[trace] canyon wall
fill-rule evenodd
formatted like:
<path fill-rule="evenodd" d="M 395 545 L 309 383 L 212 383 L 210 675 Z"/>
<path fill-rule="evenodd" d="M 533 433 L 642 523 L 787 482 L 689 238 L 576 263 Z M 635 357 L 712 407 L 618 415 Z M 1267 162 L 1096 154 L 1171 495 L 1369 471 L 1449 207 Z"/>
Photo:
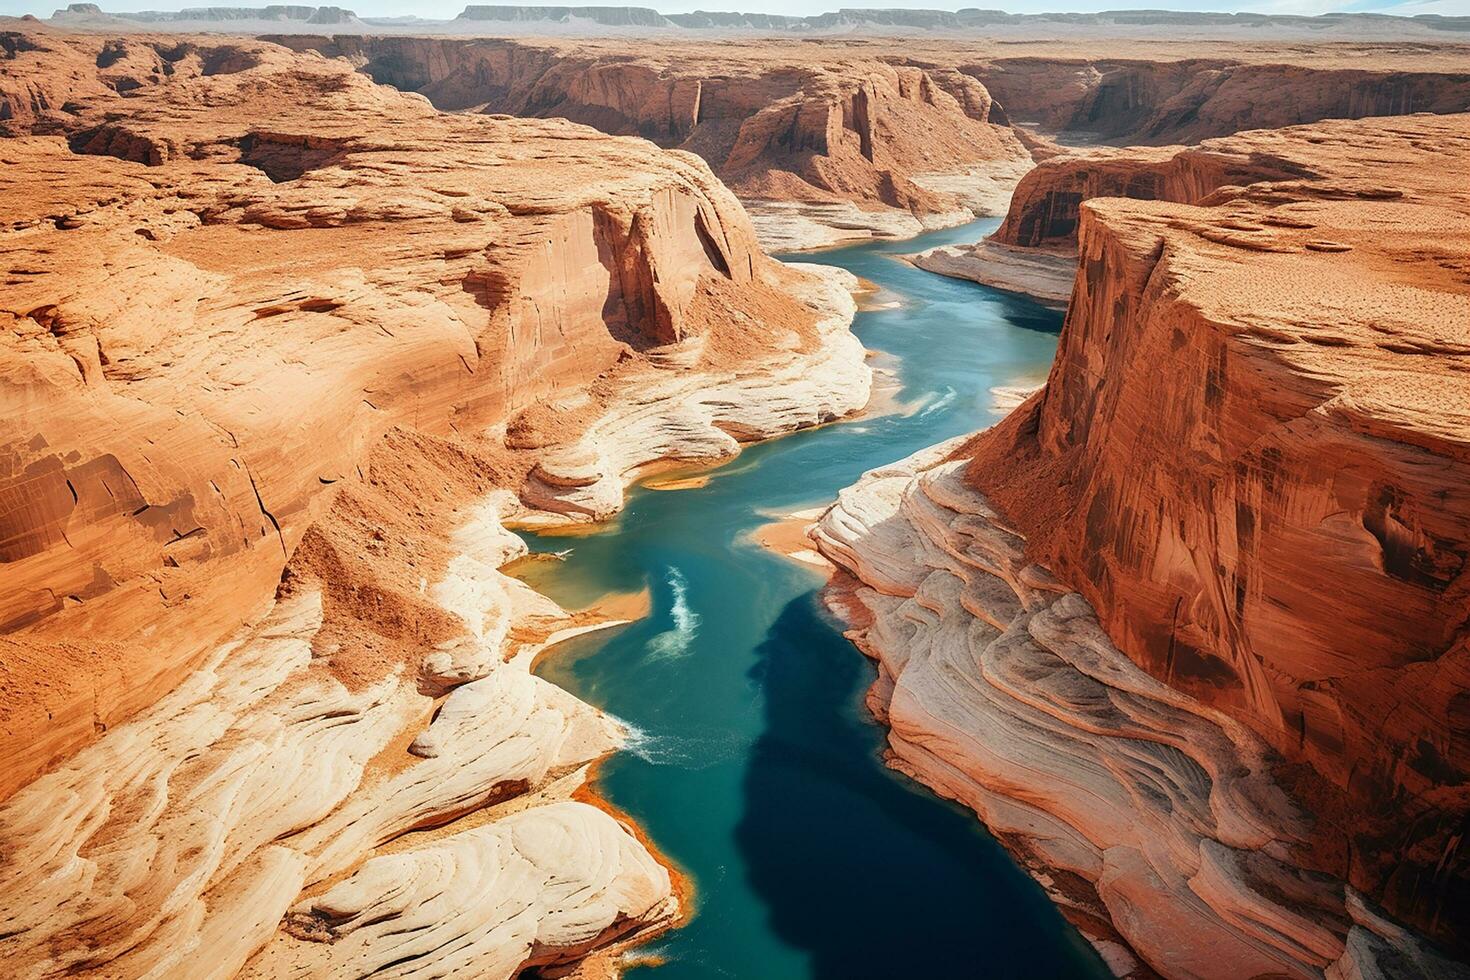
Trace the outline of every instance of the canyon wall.
<path fill-rule="evenodd" d="M 1313 127 L 1291 128 L 1299 123 L 1414 113 L 1455 113 L 1470 110 L 1470 73 L 1369 71 L 1191 60 L 1169 63 L 1064 63 L 1027 59 L 990 65 L 981 75 L 1024 118 L 1036 118 L 1052 131 L 1091 131 L 1094 136 L 1135 144 L 1123 149 L 1087 148 L 1061 152 L 1043 160 L 1018 184 L 1004 222 L 991 238 L 992 243 L 1022 248 L 1075 250 L 1081 203 L 1094 198 L 1118 197 L 1192 204 L 1200 201 L 1219 187 L 1313 176 L 1299 145 L 1316 139 Z M 1141 145 L 1198 142 L 1198 148 L 1161 147 L 1146 151 Z M 1243 130 L 1273 130 L 1256 136 Z"/>
<path fill-rule="evenodd" d="M 1325 119 L 1463 111 L 1470 106 L 1470 71 L 1423 71 L 1293 64 L 1290 51 L 1282 51 L 1284 64 L 1191 58 L 1174 61 L 1131 59 L 1004 58 L 964 69 L 975 76 L 1007 107 L 1014 121 L 1038 124 L 1045 131 L 1084 134 L 1095 140 L 1132 145 L 1188 143 L 1250 129 L 1278 128 Z"/>
<path fill-rule="evenodd" d="M 622 726 L 528 672 L 533 657 L 562 638 L 623 620 L 638 603 L 566 612 L 498 569 L 526 551 L 504 523 L 591 520 L 617 510 L 628 475 L 651 460 L 729 458 L 739 444 L 840 417 L 866 403 L 870 373 L 847 327 L 854 309 L 845 282 L 766 259 L 739 204 L 698 158 L 563 122 L 448 115 L 332 61 L 256 41 L 32 32 L 8 34 L 0 67 L 0 268 L 0 718 L 1 960 L 18 975 L 317 974 L 364 976 L 411 957 L 424 968 L 509 977 L 667 926 L 680 914 L 676 883 L 629 827 L 581 790 L 588 766 L 622 743 Z"/>
<path fill-rule="evenodd" d="M 1135 144 L 1193 143 L 1246 130 L 1339 118 L 1465 110 L 1470 104 L 1470 72 L 1417 65 L 1401 51 L 1369 49 L 1356 58 L 1369 68 L 1303 62 L 1298 51 L 1241 51 L 1242 58 L 978 57 L 969 45 L 928 42 L 909 47 L 874 39 L 857 44 L 730 41 L 716 48 L 670 40 L 653 49 L 632 41 L 483 40 L 336 35 L 279 37 L 282 44 L 351 60 L 375 80 L 424 95 L 440 108 L 571 119 L 614 134 L 633 134 L 699 154 L 747 202 L 755 205 L 758 225 L 775 224 L 768 244 L 785 247 L 804 242 L 786 225 L 808 219 L 838 230 L 900 235 L 1005 209 L 1012 188 L 1033 161 L 1065 152 L 1044 136 L 1009 125 L 1017 118 L 1050 133 Z M 1026 179 L 996 243 L 1022 247 L 1071 246 L 1079 202 L 1095 195 L 1192 201 L 1220 184 L 1275 176 L 1271 159 L 1232 161 L 1226 165 L 1151 157 L 1157 171 L 1142 170 L 1136 152 L 1117 165 L 1107 150 L 1090 150 L 1082 163 L 1059 162 Z"/>
<path fill-rule="evenodd" d="M 823 551 L 855 574 L 851 592 L 834 594 L 881 671 L 871 701 L 891 725 L 893 763 L 975 808 L 1105 948 L 1121 938 L 1145 966 L 1171 976 L 1452 974 L 1441 956 L 1467 957 L 1462 921 L 1470 873 L 1459 839 L 1470 807 L 1470 564 L 1470 386 L 1470 190 L 1470 116 L 1415 116 L 1244 134 L 1232 148 L 1287 170 L 1247 186 L 1222 185 L 1193 205 L 1108 199 L 1080 207 L 1080 260 L 1058 354 L 1046 387 L 990 431 L 864 478 L 824 519 L 816 537 Z"/>
<path fill-rule="evenodd" d="M 632 134 L 699 154 L 743 200 L 836 205 L 837 220 L 870 225 L 893 234 L 913 234 L 927 224 L 966 221 L 974 211 L 1000 214 L 1011 185 L 1029 165 L 1030 157 L 981 83 L 950 66 L 904 64 L 843 50 L 803 50 L 788 44 L 707 46 L 671 43 L 656 46 L 614 41 L 567 42 L 336 36 L 332 38 L 280 37 L 281 44 L 349 58 L 376 80 L 423 94 L 440 108 L 572 119 L 613 134 Z"/>
<path fill-rule="evenodd" d="M 1060 152 L 1039 161 L 1017 184 L 1003 223 L 990 237 L 971 245 L 944 246 L 912 257 L 916 265 L 928 270 L 1030 295 L 1051 305 L 1064 306 L 1071 293 L 1083 204 L 1094 199 L 1115 198 L 1193 204 L 1205 201 L 1218 190 L 1272 181 L 1315 180 L 1322 176 L 1316 169 L 1317 147 L 1324 124 L 1257 130 L 1206 140 L 1193 147 L 1086 148 Z M 1468 93 L 1461 107 L 1470 105 Z"/>

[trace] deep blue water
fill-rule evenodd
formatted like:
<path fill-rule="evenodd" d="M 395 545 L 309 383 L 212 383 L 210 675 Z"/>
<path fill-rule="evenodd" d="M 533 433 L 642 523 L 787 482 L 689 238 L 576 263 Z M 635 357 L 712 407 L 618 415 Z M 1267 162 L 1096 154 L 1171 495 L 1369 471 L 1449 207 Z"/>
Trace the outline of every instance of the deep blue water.
<path fill-rule="evenodd" d="M 652 588 L 653 615 L 622 629 L 575 640 L 545 659 L 539 673 L 624 720 L 637 732 L 634 745 L 601 768 L 601 792 L 641 823 L 657 846 L 693 877 L 698 910 L 689 924 L 654 941 L 666 965 L 633 973 L 660 980 L 1106 977 L 1093 951 L 969 812 L 946 802 L 881 764 L 883 734 L 861 703 L 875 670 L 840 634 L 817 600 L 820 576 L 753 543 L 748 536 L 773 514 L 827 502 L 867 470 L 992 421 L 990 386 L 1043 378 L 1054 352 L 1061 316 L 1017 297 L 919 271 L 888 256 L 954 241 L 973 241 L 995 226 L 987 221 L 898 243 L 863 245 L 801 258 L 840 265 L 884 287 L 901 307 L 860 313 L 853 327 L 868 348 L 889 353 L 913 411 L 825 427 L 748 449 L 698 490 L 631 490 L 626 510 L 601 533 L 577 538 L 527 536 L 535 551 L 573 549 L 562 564 L 540 563 L 536 583 L 568 606 L 580 606 L 607 592 Z"/>

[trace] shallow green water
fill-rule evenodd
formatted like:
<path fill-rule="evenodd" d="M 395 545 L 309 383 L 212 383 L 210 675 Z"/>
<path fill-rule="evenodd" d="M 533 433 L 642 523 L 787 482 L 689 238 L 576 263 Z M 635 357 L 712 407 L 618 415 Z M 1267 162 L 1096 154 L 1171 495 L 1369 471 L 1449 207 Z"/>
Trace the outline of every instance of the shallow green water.
<path fill-rule="evenodd" d="M 604 764 L 600 786 L 607 797 L 642 823 L 656 844 L 693 876 L 698 912 L 690 924 L 657 940 L 652 951 L 668 959 L 656 972 L 634 971 L 659 980 L 948 977 L 1090 977 L 1107 975 L 1091 949 L 971 815 L 887 769 L 879 761 L 883 735 L 861 704 L 875 670 L 840 634 L 817 601 L 820 576 L 758 547 L 748 536 L 773 514 L 827 502 L 867 470 L 992 421 L 990 387 L 1044 377 L 1054 351 L 1061 316 L 1021 299 L 922 272 L 888 256 L 952 241 L 972 241 L 995 226 L 989 221 L 901 242 L 835 250 L 815 257 L 878 283 L 903 304 L 894 309 L 860 313 L 853 327 L 868 348 L 889 353 L 913 412 L 826 427 L 749 449 L 699 489 L 668 492 L 633 489 L 625 512 L 602 533 L 580 538 L 527 536 L 534 551 L 573 550 L 535 583 L 568 606 L 580 606 L 609 591 L 653 590 L 653 615 L 623 629 L 574 641 L 543 661 L 542 675 L 626 721 L 637 734 L 632 747 Z"/>

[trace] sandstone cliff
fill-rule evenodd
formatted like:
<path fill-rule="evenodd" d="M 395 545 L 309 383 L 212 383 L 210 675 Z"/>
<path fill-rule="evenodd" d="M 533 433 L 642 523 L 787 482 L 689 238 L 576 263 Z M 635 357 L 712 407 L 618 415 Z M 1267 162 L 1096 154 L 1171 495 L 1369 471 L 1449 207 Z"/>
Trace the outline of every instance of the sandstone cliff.
<path fill-rule="evenodd" d="M 746 203 L 776 201 L 789 207 L 760 210 L 756 217 L 787 237 L 778 244 L 810 244 L 814 229 L 788 227 L 813 213 L 821 225 L 844 227 L 848 237 L 870 233 L 907 237 L 931 225 L 967 220 L 975 212 L 1000 214 L 1013 181 L 1030 165 L 1029 155 L 982 84 L 959 70 L 939 64 L 906 64 L 837 46 L 815 50 L 785 42 L 711 47 L 670 41 L 656 46 L 620 41 L 568 42 L 338 36 L 330 39 L 280 38 L 281 43 L 351 59 L 376 80 L 422 94 L 441 108 L 572 119 L 614 134 L 633 134 L 699 154 Z"/>
<path fill-rule="evenodd" d="M 1121 937 L 1146 966 L 1170 976 L 1401 975 L 1455 971 L 1399 922 L 1463 959 L 1470 870 L 1459 841 L 1470 804 L 1470 633 L 1470 494 L 1470 263 L 1470 116 L 1417 116 L 1249 134 L 1232 146 L 1306 168 L 1247 186 L 1221 186 L 1194 205 L 1103 199 L 1080 207 L 1080 263 L 1057 358 L 1046 387 L 990 432 L 868 476 L 823 519 L 818 545 L 859 580 L 847 602 L 857 642 L 881 663 L 872 701 L 891 726 L 894 763 L 976 809 L 1104 946 Z"/>
<path fill-rule="evenodd" d="M 1189 143 L 1250 129 L 1278 128 L 1325 119 L 1464 111 L 1470 104 L 1470 70 L 1425 71 L 1354 65 L 1346 56 L 1336 65 L 1299 65 L 1289 50 L 1280 51 L 1281 63 L 1249 62 L 1227 58 L 1160 60 L 1095 58 L 1081 59 L 1031 57 L 993 60 L 973 73 L 1007 106 L 1014 120 L 1039 124 L 1045 131 L 1084 134 L 1091 139 L 1130 145 Z"/>
<path fill-rule="evenodd" d="M 1063 306 L 1070 294 L 1083 204 L 1096 198 L 1118 198 L 1196 205 L 1220 189 L 1277 181 L 1313 181 L 1359 167 L 1393 187 L 1395 161 L 1374 159 L 1371 143 L 1355 151 L 1349 144 L 1359 129 L 1354 123 L 1326 121 L 1315 125 L 1251 131 L 1205 141 L 1194 147 L 1093 148 L 1061 153 L 1040 161 L 1017 185 L 1004 221 L 990 237 L 973 245 L 945 246 L 914 257 L 916 264 L 925 269 L 1031 295 L 1043 301 Z M 1324 140 L 1336 155 L 1323 155 Z M 1318 192 L 1331 193 L 1330 180 Z"/>
<path fill-rule="evenodd" d="M 633 134 L 699 154 L 749 204 L 769 245 L 782 248 L 810 246 L 868 234 L 906 237 L 923 229 L 1004 210 L 1011 188 L 1032 163 L 1057 149 L 1010 124 L 1015 118 L 1065 138 L 1153 144 L 1189 143 L 1260 127 L 1421 111 L 1456 112 L 1470 107 L 1470 75 L 1448 50 L 1425 60 L 1385 45 L 1311 59 L 1288 45 L 1265 50 L 1223 46 L 1233 57 L 1193 58 L 1194 49 L 1161 47 L 1152 59 L 1072 53 L 1005 58 L 1002 46 L 935 42 L 738 40 L 711 47 L 666 38 L 656 46 L 629 40 L 483 40 L 342 36 L 278 38 L 282 44 L 348 58 L 377 81 L 423 94 L 440 108 L 574 119 L 614 134 Z M 1120 164 L 1095 151 L 1085 171 L 1037 178 L 1017 196 L 1033 209 L 1059 198 L 1075 223 L 1075 200 L 1108 195 L 1189 200 L 1164 174 L 1140 173 L 1136 154 Z M 1040 244 L 1013 227 L 993 243 L 1031 248 Z M 1093 47 L 1129 49 L 1104 42 Z"/>
<path fill-rule="evenodd" d="M 3 290 L 0 305 L 0 733 L 2 961 L 15 976 L 47 976 L 95 969 L 113 975 L 370 975 L 413 955 L 424 968 L 509 977 L 669 923 L 679 908 L 668 873 L 616 817 L 568 797 L 623 736 L 618 724 L 528 673 L 532 657 L 561 638 L 618 619 L 614 611 L 564 611 L 497 569 L 525 551 L 504 522 L 593 519 L 617 509 L 627 475 L 652 459 L 724 459 L 749 440 L 839 417 L 866 402 L 869 380 L 844 283 L 767 260 L 740 205 L 698 158 L 569 124 L 441 114 L 421 98 L 375 85 L 348 65 L 254 41 L 61 35 L 39 31 L 9 36 L 0 70 Z"/>

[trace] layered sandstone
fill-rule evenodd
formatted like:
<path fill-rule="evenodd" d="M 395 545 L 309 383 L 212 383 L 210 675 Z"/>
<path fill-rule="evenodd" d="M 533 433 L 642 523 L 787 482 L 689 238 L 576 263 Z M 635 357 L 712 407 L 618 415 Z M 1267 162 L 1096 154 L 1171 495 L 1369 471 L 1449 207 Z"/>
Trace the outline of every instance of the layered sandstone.
<path fill-rule="evenodd" d="M 1249 134 L 1237 145 L 1307 168 L 1300 175 L 1218 188 L 1195 205 L 1105 199 L 1080 207 L 1080 265 L 1056 361 L 1046 387 L 990 432 L 868 477 L 826 516 L 816 538 L 824 553 L 855 574 L 854 636 L 883 668 L 872 699 L 891 724 L 895 764 L 975 808 L 1095 935 L 1121 937 L 1145 965 L 1167 975 L 1397 975 L 1454 971 L 1434 958 L 1467 955 L 1462 922 L 1470 873 L 1458 841 L 1470 804 L 1470 635 L 1466 635 L 1470 505 L 1470 116 L 1419 116 Z"/>
<path fill-rule="evenodd" d="M 281 38 L 282 43 L 349 58 L 379 81 L 424 94 L 440 108 L 572 119 L 614 134 L 632 134 L 701 155 L 727 184 L 754 208 L 757 224 L 782 245 L 812 245 L 834 240 L 871 235 L 897 237 L 1003 210 L 1010 187 L 1029 165 L 1029 155 L 982 84 L 950 65 L 904 63 L 842 49 L 799 50 L 788 44 L 703 46 L 673 42 L 653 46 L 633 42 L 494 40 L 338 36 L 331 39 Z"/>
<path fill-rule="evenodd" d="M 4 868 L 0 959 L 19 976 L 95 970 L 128 977 L 208 968 L 212 975 L 369 975 L 411 958 L 423 969 L 511 977 L 668 924 L 679 907 L 667 873 L 617 817 L 567 798 L 622 736 L 620 725 L 528 673 L 532 657 L 561 638 L 618 619 L 612 612 L 566 612 L 497 569 L 525 551 L 503 523 L 591 520 L 619 507 L 623 479 L 652 459 L 725 459 L 739 444 L 841 416 L 866 402 L 870 374 L 846 326 L 854 309 L 844 281 L 766 259 L 739 204 L 698 158 L 562 122 L 447 115 L 331 61 L 248 40 L 67 36 L 39 31 L 11 36 L 0 70 L 3 301 L 0 305 L 0 647 Z"/>
<path fill-rule="evenodd" d="M 1190 143 L 1243 130 L 1284 127 L 1326 119 L 1464 111 L 1470 103 L 1470 72 L 1463 65 L 1430 72 L 1410 66 L 1364 64 L 1348 55 L 1328 64 L 1302 65 L 1299 52 L 1283 48 L 1273 60 L 1238 59 L 1227 44 L 1222 57 L 1181 59 L 1028 57 L 997 59 L 977 74 L 1018 121 L 1038 124 L 1043 130 L 1125 145 Z"/>
<path fill-rule="evenodd" d="M 1470 107 L 1470 75 L 1453 45 L 1413 49 L 1374 44 L 1310 54 L 1296 46 L 1219 45 L 1207 59 L 1198 45 L 1133 45 L 1118 40 L 1053 46 L 877 39 L 832 41 L 734 40 L 715 46 L 665 39 L 655 46 L 633 40 L 513 40 L 341 36 L 279 38 L 283 44 L 350 59 L 376 80 L 425 95 L 441 108 L 563 118 L 697 152 L 748 203 L 765 242 L 777 248 L 813 247 L 863 237 L 902 237 L 978 215 L 1003 213 L 1012 188 L 1033 161 L 1056 152 L 1046 140 L 1010 124 L 1016 118 L 1069 142 L 1190 143 L 1258 127 L 1419 111 L 1454 112 Z M 1128 188 L 1098 161 L 1091 188 L 1064 189 L 1155 198 L 1161 189 Z M 1034 254 L 990 251 L 1024 278 L 1047 278 L 1045 269 L 1022 269 Z M 999 241 L 1035 249 L 1019 235 Z M 1033 186 L 1027 198 L 1048 193 Z"/>
<path fill-rule="evenodd" d="M 1312 181 L 1358 170 L 1384 182 L 1386 192 L 1393 187 L 1397 160 L 1376 158 L 1372 140 L 1357 148 L 1351 145 L 1361 126 L 1349 121 L 1328 121 L 1312 125 L 1245 132 L 1205 141 L 1194 147 L 1091 148 L 1059 153 L 1041 161 L 1019 181 L 1002 225 L 988 238 L 973 245 L 944 246 L 912 257 L 920 268 L 1034 296 L 1044 302 L 1064 304 L 1071 290 L 1083 204 L 1096 199 L 1113 198 L 1192 204 L 1203 202 L 1218 190 L 1267 182 Z M 1333 193 L 1330 180 L 1315 193 Z"/>
<path fill-rule="evenodd" d="M 1077 261 L 1077 236 L 1083 202 L 1099 198 L 1122 198 L 1195 204 L 1220 187 L 1313 175 L 1309 167 L 1295 158 L 1310 154 L 1316 126 L 1295 131 L 1263 131 L 1210 140 L 1197 147 L 1093 149 L 1059 153 L 1041 161 L 1018 182 L 1003 223 L 990 237 L 972 245 L 943 246 L 912 257 L 915 264 L 927 270 L 1025 294 L 1052 305 L 1065 306 L 1070 295 Z M 1262 152 L 1263 139 L 1271 150 Z"/>

